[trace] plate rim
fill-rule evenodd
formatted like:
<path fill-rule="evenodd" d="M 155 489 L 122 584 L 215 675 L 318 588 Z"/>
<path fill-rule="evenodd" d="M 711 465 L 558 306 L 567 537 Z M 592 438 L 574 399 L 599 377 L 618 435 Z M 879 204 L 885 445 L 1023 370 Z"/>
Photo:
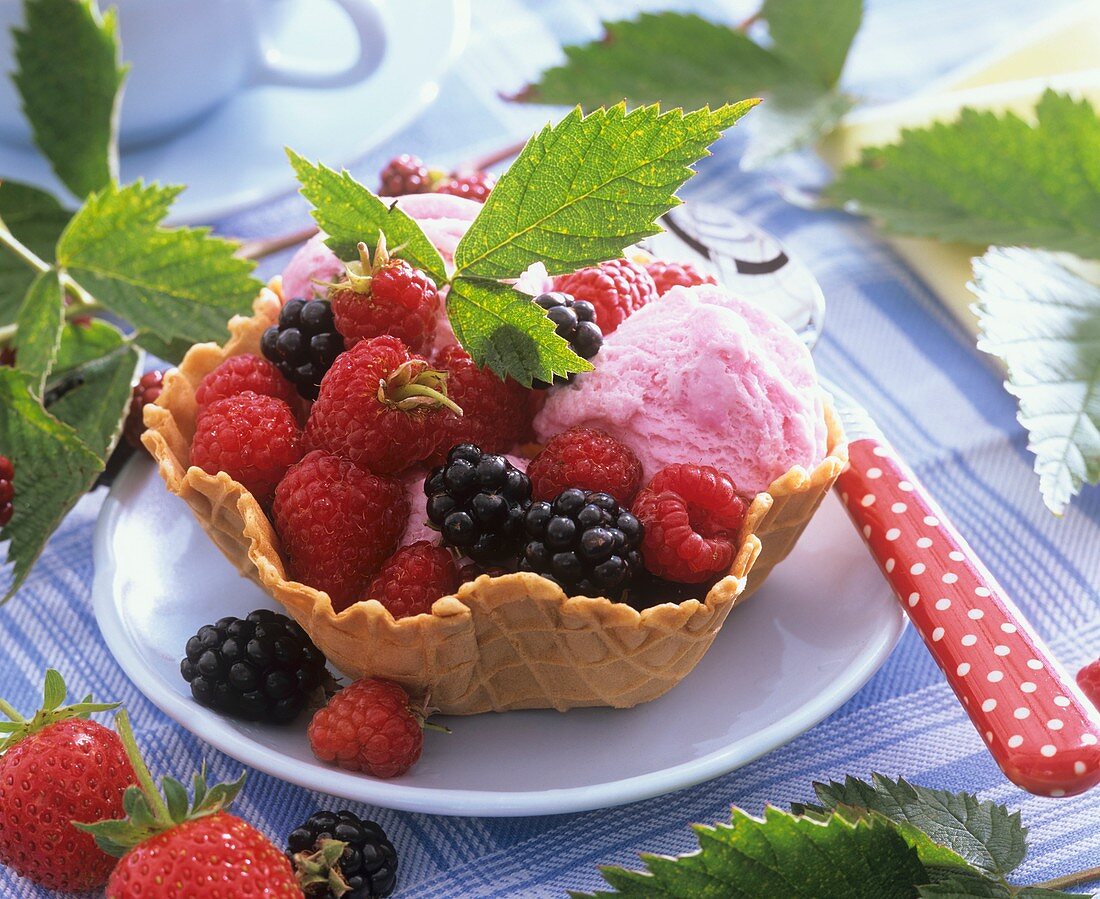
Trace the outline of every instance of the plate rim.
<path fill-rule="evenodd" d="M 562 814 L 596 810 L 645 800 L 699 784 L 738 769 L 807 731 L 846 703 L 885 662 L 907 628 L 908 618 L 890 599 L 894 610 L 893 625 L 864 657 L 810 702 L 763 729 L 697 759 L 652 772 L 593 785 L 509 793 L 480 790 L 446 789 L 399 784 L 333 769 L 320 769 L 286 764 L 287 756 L 255 743 L 209 710 L 199 708 L 169 687 L 157 672 L 145 666 L 127 636 L 125 621 L 117 614 L 112 583 L 118 563 L 109 538 L 125 506 L 117 495 L 154 463 L 132 458 L 116 478 L 99 513 L 93 536 L 94 576 L 92 590 L 93 613 L 109 651 L 138 690 L 159 709 L 188 732 L 247 766 L 298 786 L 351 800 L 402 811 L 450 816 L 505 817 Z"/>

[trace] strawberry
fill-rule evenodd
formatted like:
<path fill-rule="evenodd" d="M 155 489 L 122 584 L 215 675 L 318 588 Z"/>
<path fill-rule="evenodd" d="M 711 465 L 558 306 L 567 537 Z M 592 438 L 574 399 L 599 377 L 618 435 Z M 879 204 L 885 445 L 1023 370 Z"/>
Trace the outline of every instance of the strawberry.
<path fill-rule="evenodd" d="M 75 892 L 103 886 L 116 860 L 97 847 L 92 837 L 74 828 L 72 818 L 87 815 L 105 818 L 120 818 L 124 815 L 123 799 L 126 789 L 137 780 L 118 734 L 86 718 L 92 712 L 115 708 L 117 704 L 93 703 L 90 698 L 72 705 L 63 705 L 67 693 L 61 674 L 52 669 L 46 672 L 43 707 L 27 720 L 1 700 L 0 708 L 12 721 L 0 725 L 0 860 L 18 874 L 52 890 Z"/>
<path fill-rule="evenodd" d="M 243 785 L 244 777 L 233 783 L 207 786 L 204 774 L 194 776 L 191 802 L 182 783 L 166 776 L 158 791 L 136 745 L 126 712 L 118 712 L 115 723 L 140 785 L 127 788 L 125 801 L 128 818 L 76 825 L 94 838 L 100 849 L 119 859 L 106 887 L 106 899 L 223 899 L 248 896 L 299 899 L 304 895 L 287 857 L 259 831 L 227 811 Z"/>

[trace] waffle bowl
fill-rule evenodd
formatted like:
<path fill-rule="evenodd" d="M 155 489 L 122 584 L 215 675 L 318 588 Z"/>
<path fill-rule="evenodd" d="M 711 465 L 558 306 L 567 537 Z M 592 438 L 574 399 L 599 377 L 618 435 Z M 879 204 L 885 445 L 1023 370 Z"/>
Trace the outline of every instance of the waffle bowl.
<path fill-rule="evenodd" d="M 395 680 L 445 714 L 461 715 L 529 708 L 630 707 L 662 695 L 690 673 L 710 645 L 732 608 L 747 597 L 789 552 L 846 463 L 847 445 L 831 406 L 826 408 L 830 453 L 812 472 L 795 467 L 750 504 L 731 571 L 711 588 L 704 600 L 662 603 L 641 611 L 603 598 L 567 597 L 557 585 L 532 573 L 482 576 L 435 602 L 430 613 L 397 620 L 377 601 L 359 602 L 337 615 L 326 592 L 289 580 L 279 551 L 279 539 L 258 500 L 225 473 L 211 475 L 188 463 L 196 412 L 195 391 L 203 376 L 233 354 L 258 353 L 261 334 L 277 318 L 282 302 L 278 278 L 255 299 L 252 317 L 234 317 L 226 345 L 200 344 L 190 349 L 179 368 L 167 373 L 160 399 L 145 408 L 145 442 L 169 490 L 185 500 L 208 535 L 241 574 L 254 580 L 298 621 L 333 665 L 347 677 L 377 676 Z"/>

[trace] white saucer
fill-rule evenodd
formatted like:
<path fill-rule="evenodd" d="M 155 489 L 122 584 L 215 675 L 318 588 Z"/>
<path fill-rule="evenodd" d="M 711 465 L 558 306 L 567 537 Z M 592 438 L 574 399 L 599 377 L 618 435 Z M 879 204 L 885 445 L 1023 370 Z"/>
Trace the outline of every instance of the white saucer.
<path fill-rule="evenodd" d="M 284 87 L 262 87 L 242 91 L 213 114 L 171 139 L 124 153 L 120 164 L 123 183 L 138 179 L 188 185 L 173 209 L 172 222 L 210 222 L 292 190 L 295 182 L 283 148 L 288 146 L 311 159 L 318 159 L 333 167 L 355 160 L 405 127 L 438 93 L 440 80 L 467 41 L 470 17 L 469 0 L 375 0 L 385 46 L 381 65 L 364 81 L 348 87 L 326 90 Z M 341 20 L 328 4 L 315 0 L 302 0 L 293 13 L 293 30 L 298 46 L 339 49 Z M 5 178 L 45 187 L 61 195 L 61 188 L 43 159 L 33 150 L 0 142 L 0 170 Z"/>
<path fill-rule="evenodd" d="M 709 652 L 691 675 L 663 698 L 631 710 L 528 711 L 444 719 L 454 734 L 426 733 L 423 758 L 406 776 L 387 781 L 340 771 L 318 762 L 309 752 L 304 720 L 285 728 L 241 724 L 195 705 L 178 669 L 186 639 L 205 623 L 275 604 L 254 584 L 240 577 L 201 530 L 185 503 L 167 492 L 152 463 L 137 459 L 120 475 L 103 507 L 95 537 L 94 611 L 109 648 L 137 687 L 183 727 L 240 761 L 287 781 L 344 798 L 397 809 L 440 814 L 492 816 L 542 815 L 599 808 L 653 797 L 724 774 L 785 743 L 827 716 L 856 692 L 886 659 L 904 629 L 905 618 L 836 499 L 828 498 L 789 559 L 775 571 L 760 592 L 733 611 Z"/>

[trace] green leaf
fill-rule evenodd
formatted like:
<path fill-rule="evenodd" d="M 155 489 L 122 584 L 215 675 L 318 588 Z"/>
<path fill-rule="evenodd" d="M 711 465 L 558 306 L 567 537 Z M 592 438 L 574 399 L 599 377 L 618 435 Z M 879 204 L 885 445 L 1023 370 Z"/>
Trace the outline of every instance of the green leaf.
<path fill-rule="evenodd" d="M 53 711 L 59 708 L 66 698 L 67 692 L 64 680 L 57 669 L 47 669 L 44 681 L 42 710 Z"/>
<path fill-rule="evenodd" d="M 1100 484 L 1100 265 L 1093 265 L 1091 272 L 1078 260 L 1041 251 L 993 247 L 974 261 L 974 280 L 970 286 L 980 301 L 974 307 L 979 319 L 979 349 L 1002 358 L 1008 373 L 1005 388 L 1019 400 L 1019 421 L 1027 430 L 1044 501 L 1054 514 L 1061 514 L 1084 483 Z"/>
<path fill-rule="evenodd" d="M 357 181 L 345 170 L 339 173 L 320 164 L 313 164 L 288 148 L 287 152 L 301 186 L 301 194 L 314 206 L 313 217 L 326 236 L 326 245 L 340 258 L 346 261 L 358 259 L 357 244 L 364 241 L 374 252 L 380 232 L 385 233 L 389 250 L 431 276 L 439 286 L 448 280 L 445 264 L 437 249 L 413 219 L 398 208 L 393 201 L 385 202 Z"/>
<path fill-rule="evenodd" d="M 757 103 L 750 100 L 712 110 L 706 108 L 685 114 L 679 109 L 662 112 L 654 105 L 627 112 L 623 104 L 584 115 L 577 108 L 556 125 L 544 128 L 526 147 L 500 180 L 455 250 L 456 274 L 489 278 L 515 278 L 534 262 L 543 262 L 551 273 L 566 272 L 618 256 L 625 247 L 659 231 L 655 220 L 680 202 L 674 194 L 693 173 L 690 166 L 708 153 L 707 147 Z"/>
<path fill-rule="evenodd" d="M 853 777 L 847 777 L 844 783 L 817 783 L 813 786 L 824 808 L 829 809 L 845 806 L 877 812 L 893 821 L 911 825 L 928 835 L 935 843 L 949 848 L 982 872 L 1004 877 L 1021 863 L 1026 853 L 1026 828 L 1021 825 L 1019 812 L 1009 813 L 1004 806 L 981 800 L 969 793 L 951 793 L 910 784 L 901 779 L 895 781 L 876 773 L 870 784 Z"/>
<path fill-rule="evenodd" d="M 804 71 L 823 86 L 831 87 L 838 81 L 852 42 L 862 22 L 862 0 L 832 0 L 826 4 L 819 0 L 764 0 L 760 15 L 768 24 L 774 52 L 791 65 Z"/>
<path fill-rule="evenodd" d="M 529 296 L 497 282 L 461 278 L 453 284 L 447 299 L 447 312 L 456 337 L 478 365 L 487 366 L 501 377 L 510 376 L 528 388 L 534 379 L 552 383 L 554 374 L 565 376 L 573 372 L 591 371 L 593 365 L 575 354 L 567 342 L 556 333 L 553 324 Z"/>
<path fill-rule="evenodd" d="M 900 141 L 886 147 L 864 149 L 861 162 L 844 169 L 825 194 L 851 211 L 879 218 L 889 232 L 975 244 L 1022 245 L 1069 252 L 1100 259 L 1100 120 L 1090 103 L 1047 90 L 1036 107 L 1036 122 L 1033 126 L 1012 113 L 999 114 L 964 108 L 956 121 L 903 131 Z"/>
<path fill-rule="evenodd" d="M 46 389 L 48 389 L 67 373 L 89 361 L 100 358 L 123 344 L 124 338 L 117 328 L 99 319 L 94 319 L 86 323 L 76 324 L 69 322 L 63 326 L 58 350 Z"/>
<path fill-rule="evenodd" d="M 52 269 L 41 274 L 32 282 L 16 320 L 17 331 L 14 340 L 18 367 L 28 375 L 32 390 L 36 396 L 41 396 L 46 378 L 58 349 L 63 325 L 63 295 L 57 271 Z"/>
<path fill-rule="evenodd" d="M 1010 888 L 1002 883 L 976 876 L 955 875 L 937 883 L 920 887 L 919 896 L 923 899 L 1014 899 L 1081 899 L 1068 893 L 1036 887 Z"/>
<path fill-rule="evenodd" d="M 810 146 L 835 127 L 840 118 L 853 106 L 853 99 L 834 90 L 811 85 L 793 85 L 776 89 L 747 122 L 749 138 L 741 162 L 742 168 L 748 170 L 758 169 L 778 156 Z"/>
<path fill-rule="evenodd" d="M 57 247 L 58 262 L 105 306 L 128 319 L 137 329 L 153 331 L 164 340 L 185 339 L 194 342 L 225 339 L 227 320 L 234 314 L 247 313 L 262 284 L 250 276 L 255 263 L 234 257 L 235 243 L 209 236 L 209 228 L 165 228 L 160 225 L 181 188 L 136 183 L 123 187 L 111 186 L 89 197 L 62 234 Z"/>
<path fill-rule="evenodd" d="M 836 815 L 824 823 L 796 817 L 769 806 L 762 821 L 734 808 L 731 825 L 694 826 L 701 846 L 699 852 L 675 858 L 643 854 L 646 873 L 607 867 L 600 871 L 615 891 L 593 894 L 601 899 L 617 896 L 650 899 L 714 897 L 718 899 L 757 899 L 762 896 L 789 899 L 820 899 L 827 896 L 854 899 L 916 899 L 916 886 L 929 880 L 916 854 L 888 823 L 861 821 L 853 824 Z"/>
<path fill-rule="evenodd" d="M 716 106 L 772 89 L 777 85 L 802 81 L 805 75 L 737 30 L 689 13 L 643 13 L 633 20 L 604 23 L 605 35 L 595 42 L 564 48 L 567 63 L 543 72 L 539 81 L 523 90 L 515 99 L 525 102 L 581 106 L 588 111 L 625 101 L 631 106 L 659 103 L 666 108 Z"/>
<path fill-rule="evenodd" d="M 139 331 L 134 338 L 136 343 L 153 355 L 174 365 L 178 365 L 192 345 L 190 341 L 183 339 L 176 339 L 169 341 L 165 341 L 158 335 L 149 331 Z"/>
<path fill-rule="evenodd" d="M 54 249 L 59 236 L 71 217 L 52 196 L 40 190 L 16 182 L 2 181 L 0 185 L 0 218 L 14 236 L 40 258 L 51 264 L 54 260 Z M 12 323 L 22 305 L 25 295 L 36 275 L 25 263 L 5 248 L 0 247 L 0 326 Z"/>
<path fill-rule="evenodd" d="M 189 800 L 184 786 L 176 779 L 169 777 L 164 777 L 161 783 L 170 817 L 173 821 L 180 822 L 185 820 L 189 811 Z"/>
<path fill-rule="evenodd" d="M 28 378 L 16 369 L 0 367 L 0 446 L 15 466 L 15 496 L 13 517 L 0 531 L 0 541 L 10 540 L 6 559 L 12 564 L 12 581 L 4 599 L 10 598 L 26 577 L 49 537 L 65 515 L 90 486 L 104 466 L 102 460 L 82 443 L 74 431 L 48 414 L 31 394 Z"/>
<path fill-rule="evenodd" d="M 138 352 L 129 345 L 118 347 L 107 355 L 85 363 L 75 371 L 79 382 L 67 390 L 49 409 L 51 414 L 74 429 L 86 445 L 106 461 L 114 447 L 121 432 L 131 397 L 133 377 L 140 358 Z"/>
<path fill-rule="evenodd" d="M 13 76 L 37 145 L 49 160 L 60 180 L 79 198 L 105 187 L 117 176 L 116 120 L 125 68 L 121 66 L 115 10 L 101 16 L 94 0 L 24 0 L 25 27 L 14 32 L 17 70 Z"/>

